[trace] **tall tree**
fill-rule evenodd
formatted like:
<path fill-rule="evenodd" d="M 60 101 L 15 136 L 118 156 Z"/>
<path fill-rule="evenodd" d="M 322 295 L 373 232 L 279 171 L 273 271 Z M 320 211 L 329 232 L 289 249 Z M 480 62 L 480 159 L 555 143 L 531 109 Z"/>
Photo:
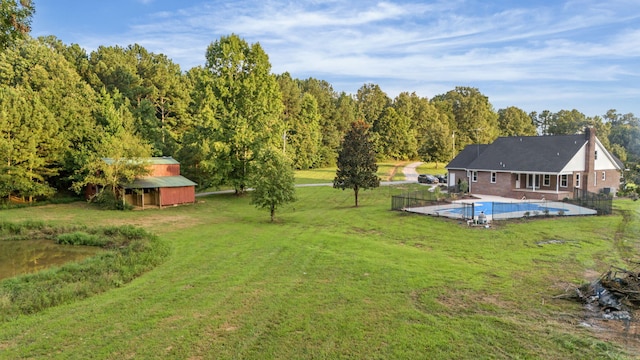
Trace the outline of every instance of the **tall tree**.
<path fill-rule="evenodd" d="M 486 96 L 481 93 L 478 89 L 469 87 L 457 87 L 445 94 L 434 97 L 433 102 L 445 101 L 449 103 L 454 117 L 454 127 L 457 145 L 461 147 L 474 143 L 489 143 L 499 136 L 498 121 L 498 116 L 493 109 Z"/>
<path fill-rule="evenodd" d="M 94 115 L 97 120 L 101 135 L 100 139 L 90 161 L 79 171 L 83 175 L 73 185 L 73 189 L 79 192 L 85 186 L 89 184 L 97 185 L 107 190 L 117 199 L 121 200 L 124 195 L 120 190 L 121 186 L 131 182 L 137 177 L 148 174 L 148 168 L 143 159 L 151 155 L 151 146 L 135 134 L 133 115 L 129 111 L 127 100 L 117 101 L 121 96 L 116 90 L 115 99 L 104 90 L 100 93 L 99 105 Z"/>
<path fill-rule="evenodd" d="M 567 135 L 580 133 L 584 128 L 587 122 L 586 116 L 582 113 L 575 109 L 571 110 L 561 110 L 553 114 L 547 130 L 549 135 Z"/>
<path fill-rule="evenodd" d="M 315 99 L 317 103 L 317 112 L 319 116 L 318 120 L 321 134 L 321 143 L 318 149 L 318 155 L 316 162 L 316 166 L 326 166 L 333 165 L 340 142 L 348 125 L 355 119 L 350 119 L 345 124 L 344 119 L 343 107 L 338 113 L 339 97 L 330 84 L 326 81 L 313 78 L 309 78 L 300 82 L 303 93 L 312 95 Z"/>
<path fill-rule="evenodd" d="M 291 145 L 288 153 L 293 161 L 293 164 L 296 169 L 306 169 L 313 168 L 319 161 L 318 156 L 321 143 L 321 135 L 319 123 L 320 116 L 318 112 L 316 98 L 306 92 L 302 98 L 299 115 L 293 119 L 290 129 L 289 141 Z"/>
<path fill-rule="evenodd" d="M 268 208 L 270 212 L 271 223 L 275 220 L 275 213 L 278 207 L 282 205 L 296 200 L 295 189 L 294 172 L 290 160 L 283 154 L 279 151 L 273 148 L 268 148 L 259 155 L 254 165 L 256 170 L 252 172 L 251 179 L 251 183 L 254 187 L 251 203 L 255 205 L 259 208 Z"/>
<path fill-rule="evenodd" d="M 498 121 L 500 133 L 500 136 L 533 136 L 537 134 L 536 127 L 531 118 L 525 111 L 519 108 L 512 106 L 498 111 Z"/>
<path fill-rule="evenodd" d="M 209 159 L 212 171 L 217 171 L 227 184 L 233 186 L 237 194 L 244 193 L 255 156 L 268 147 L 281 145 L 284 126 L 282 119 L 283 106 L 276 78 L 271 72 L 271 67 L 267 55 L 258 43 L 250 45 L 238 36 L 233 34 L 229 36 L 223 36 L 208 47 L 206 55 L 206 68 L 211 74 L 212 93 L 218 101 L 216 113 L 220 121 L 220 127 L 216 133 L 215 157 Z"/>
<path fill-rule="evenodd" d="M 364 189 L 377 188 L 380 184 L 380 180 L 377 174 L 376 153 L 368 131 L 370 126 L 362 120 L 352 123 L 351 128 L 344 137 L 341 148 L 338 155 L 336 176 L 333 182 L 333 187 L 344 190 L 349 189 L 354 189 L 355 207 L 359 206 L 358 198 L 359 190 Z"/>
<path fill-rule="evenodd" d="M 612 146 L 618 145 L 624 149 L 628 159 L 635 162 L 640 160 L 640 119 L 631 113 L 625 114 L 620 114 L 614 109 L 610 109 L 605 116 L 605 118 L 610 125 L 609 141 Z M 618 147 L 618 152 L 622 152 L 621 151 Z"/>
<path fill-rule="evenodd" d="M 3 175 L 0 187 L 0 197 L 6 197 L 12 195 L 27 198 L 32 201 L 34 197 L 47 197 L 54 194 L 55 190 L 48 182 L 51 176 L 56 175 L 59 169 L 56 154 L 60 154 L 61 141 L 59 135 L 58 123 L 54 121 L 53 115 L 42 103 L 37 93 L 29 89 L 0 86 L 0 171 Z"/>
<path fill-rule="evenodd" d="M 359 88 L 356 95 L 358 110 L 358 116 L 371 126 L 373 131 L 377 133 L 377 124 L 385 109 L 391 105 L 391 101 L 388 97 L 377 84 L 366 84 Z"/>
<path fill-rule="evenodd" d="M 30 31 L 31 18 L 35 12 L 35 8 L 33 2 L 30 0 L 21 0 L 18 2 L 15 0 L 0 0 L 0 50 L 5 48 L 21 37 L 22 37 Z"/>
<path fill-rule="evenodd" d="M 379 148 L 383 156 L 394 159 L 409 159 L 414 158 L 417 154 L 417 148 L 415 130 L 409 117 L 400 114 L 392 107 L 387 107 L 378 121 L 378 129 L 377 133 L 379 141 Z"/>

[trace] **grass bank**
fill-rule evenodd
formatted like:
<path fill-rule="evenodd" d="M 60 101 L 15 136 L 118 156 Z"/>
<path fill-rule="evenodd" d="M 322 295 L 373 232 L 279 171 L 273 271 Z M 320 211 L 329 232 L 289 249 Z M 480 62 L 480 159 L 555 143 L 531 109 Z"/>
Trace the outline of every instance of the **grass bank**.
<path fill-rule="evenodd" d="M 169 252 L 168 244 L 153 236 L 143 229 L 130 226 L 95 228 L 89 228 L 82 226 L 64 226 L 54 227 L 41 222 L 26 221 L 21 223 L 0 222 L 0 240 L 27 241 L 34 239 L 46 239 L 69 246 L 80 245 L 100 247 L 105 250 L 97 255 L 77 263 L 72 263 L 0 281 L 0 321 L 10 321 L 21 315 L 33 314 L 54 306 L 75 302 L 126 284 L 138 276 L 150 270 L 165 260 Z"/>
<path fill-rule="evenodd" d="M 628 211 L 629 222 L 620 214 L 604 217 L 580 217 L 506 222 L 491 229 L 471 228 L 454 221 L 390 211 L 390 195 L 409 190 L 410 185 L 360 192 L 361 207 L 353 208 L 353 192 L 321 187 L 297 189 L 299 201 L 279 209 L 277 224 L 270 223 L 268 213 L 251 207 L 248 197 L 223 195 L 200 198 L 196 205 L 137 212 L 98 211 L 82 203 L 0 211 L 0 220 L 20 221 L 31 218 L 45 218 L 48 222 L 74 225 L 127 224 L 144 227 L 172 244 L 168 260 L 143 276 L 110 291 L 0 324 L 0 353 L 7 358 L 152 358 L 281 359 L 400 358 L 413 359 L 542 358 L 546 359 L 625 358 L 630 344 L 598 339 L 597 334 L 579 325 L 583 316 L 582 305 L 552 298 L 604 271 L 611 264 L 624 264 L 620 249 L 629 249 L 625 256 L 634 251 L 634 226 L 621 226 L 639 221 L 638 203 L 619 201 L 615 206 Z"/>

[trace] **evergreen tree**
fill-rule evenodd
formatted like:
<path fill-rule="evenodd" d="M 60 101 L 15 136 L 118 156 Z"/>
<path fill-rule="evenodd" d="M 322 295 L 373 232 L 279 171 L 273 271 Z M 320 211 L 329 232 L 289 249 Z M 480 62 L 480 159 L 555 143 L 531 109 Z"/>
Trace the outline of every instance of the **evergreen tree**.
<path fill-rule="evenodd" d="M 358 207 L 358 195 L 360 189 L 365 189 L 375 188 L 380 185 L 380 180 L 377 174 L 376 154 L 368 130 L 370 126 L 363 121 L 358 121 L 353 123 L 342 142 L 337 161 L 338 168 L 333 183 L 333 188 L 348 189 L 353 189 L 355 198 L 355 206 Z"/>

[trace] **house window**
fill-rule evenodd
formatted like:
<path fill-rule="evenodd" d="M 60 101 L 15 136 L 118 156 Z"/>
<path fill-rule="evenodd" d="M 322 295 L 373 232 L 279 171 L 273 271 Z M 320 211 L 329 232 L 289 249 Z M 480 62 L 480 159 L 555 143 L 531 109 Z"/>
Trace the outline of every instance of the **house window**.
<path fill-rule="evenodd" d="M 576 174 L 575 175 L 575 187 L 578 188 L 580 187 L 580 174 L 578 173 Z"/>
<path fill-rule="evenodd" d="M 594 159 L 597 160 L 598 158 L 598 153 L 597 149 L 594 153 Z"/>
<path fill-rule="evenodd" d="M 602 171 L 602 180 L 605 181 L 606 179 L 606 172 L 604 171 Z"/>
<path fill-rule="evenodd" d="M 550 175 L 546 174 L 544 175 L 543 184 L 545 186 L 550 186 Z"/>
<path fill-rule="evenodd" d="M 491 183 L 496 183 L 497 175 L 497 173 L 495 172 L 491 172 Z"/>
<path fill-rule="evenodd" d="M 568 175 L 564 174 L 566 175 L 561 175 L 560 182 L 560 186 L 563 187 L 567 187 L 568 185 Z"/>
<path fill-rule="evenodd" d="M 477 179 L 478 175 L 477 171 L 473 171 L 472 174 L 472 182 L 477 182 Z"/>

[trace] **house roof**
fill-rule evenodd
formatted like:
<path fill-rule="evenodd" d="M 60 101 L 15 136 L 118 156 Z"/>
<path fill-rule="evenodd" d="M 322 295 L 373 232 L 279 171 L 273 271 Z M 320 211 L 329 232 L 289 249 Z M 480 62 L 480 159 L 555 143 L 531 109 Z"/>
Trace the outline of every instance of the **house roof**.
<path fill-rule="evenodd" d="M 557 135 L 555 136 L 530 136 L 500 137 L 474 157 L 472 151 L 467 151 L 469 147 L 473 148 L 475 145 L 467 146 L 446 168 L 461 168 L 473 170 L 536 172 L 559 173 L 587 142 L 584 135 Z"/>
<path fill-rule="evenodd" d="M 167 157 L 154 157 L 136 158 L 135 161 L 139 161 L 148 163 L 151 165 L 170 165 L 179 164 L 179 162 L 171 157 L 169 156 Z M 103 158 L 103 159 L 108 165 L 112 165 L 115 161 L 114 159 L 110 158 Z M 130 160 L 128 161 L 132 161 L 134 160 Z"/>
<path fill-rule="evenodd" d="M 489 145 L 485 144 L 481 144 L 477 145 L 467 145 L 445 168 L 452 169 L 468 169 L 470 164 L 477 158 L 480 153 L 481 155 Z"/>
<path fill-rule="evenodd" d="M 196 186 L 196 183 L 182 176 L 159 176 L 157 177 L 144 177 L 136 179 L 131 183 L 123 186 L 124 188 L 129 189 L 161 188 L 172 187 L 177 187 Z"/>

